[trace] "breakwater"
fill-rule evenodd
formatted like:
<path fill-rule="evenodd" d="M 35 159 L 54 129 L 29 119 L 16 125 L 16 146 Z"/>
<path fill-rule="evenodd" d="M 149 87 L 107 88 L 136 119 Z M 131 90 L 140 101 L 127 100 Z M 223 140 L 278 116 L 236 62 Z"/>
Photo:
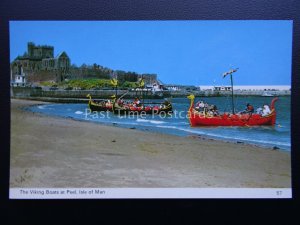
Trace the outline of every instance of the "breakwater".
<path fill-rule="evenodd" d="M 104 99 L 111 98 L 111 96 L 116 94 L 115 90 L 54 90 L 45 90 L 40 88 L 24 87 L 11 87 L 11 97 L 14 98 L 26 99 L 46 101 L 51 102 L 56 102 L 67 103 L 65 102 L 80 103 L 85 102 L 87 98 L 87 94 L 91 94 L 94 99 Z M 197 97 L 215 97 L 230 96 L 232 92 L 228 91 L 214 91 L 210 90 L 192 91 L 167 91 L 159 92 L 143 91 L 145 92 L 138 91 L 118 90 L 118 96 L 124 95 L 124 99 L 131 99 L 137 96 L 141 98 L 142 96 L 146 99 L 160 99 L 172 97 L 172 98 L 185 97 L 190 94 L 193 94 Z M 260 96 L 264 94 L 264 91 L 260 91 L 258 90 L 254 91 L 246 90 L 234 90 L 234 96 Z M 283 90 L 285 91 L 275 91 L 271 93 L 275 96 L 291 96 L 291 91 Z"/>
<path fill-rule="evenodd" d="M 50 98 L 57 99 L 86 99 L 87 94 L 90 94 L 93 98 L 98 99 L 104 99 L 111 98 L 111 96 L 116 94 L 116 90 L 44 90 L 40 88 L 22 87 L 11 87 L 11 97 L 14 98 L 36 99 L 40 100 L 45 99 L 52 99 Z M 168 93 L 155 93 L 149 92 L 143 91 L 145 92 L 138 91 L 118 90 L 117 93 L 118 96 L 124 95 L 124 99 L 125 98 L 131 99 L 137 96 L 142 97 L 149 99 L 159 99 L 170 96 Z"/>

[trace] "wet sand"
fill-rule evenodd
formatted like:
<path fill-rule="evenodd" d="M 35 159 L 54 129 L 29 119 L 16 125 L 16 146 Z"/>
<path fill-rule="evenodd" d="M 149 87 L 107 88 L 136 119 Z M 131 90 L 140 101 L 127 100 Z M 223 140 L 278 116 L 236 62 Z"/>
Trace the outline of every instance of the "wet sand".
<path fill-rule="evenodd" d="M 46 104 L 42 102 L 11 99 L 11 152 L 10 187 L 46 187 L 50 188 L 67 187 L 100 187 L 104 188 L 121 187 L 153 188 L 174 187 L 182 188 L 187 187 L 196 188 L 200 187 L 213 188 L 217 187 L 284 188 L 291 187 L 291 166 L 290 153 L 248 145 L 231 143 L 200 138 L 195 136 L 187 137 L 179 137 L 170 135 L 153 133 L 124 128 L 108 126 L 87 122 L 48 116 L 40 114 L 22 110 L 23 107 L 36 104 Z"/>

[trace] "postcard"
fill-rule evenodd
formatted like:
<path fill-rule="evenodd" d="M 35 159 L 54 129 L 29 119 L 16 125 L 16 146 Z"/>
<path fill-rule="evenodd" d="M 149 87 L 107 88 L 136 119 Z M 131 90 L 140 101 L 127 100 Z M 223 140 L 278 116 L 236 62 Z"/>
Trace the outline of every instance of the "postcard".
<path fill-rule="evenodd" d="M 292 36 L 293 22 L 289 20 L 177 20 L 173 21 L 10 21 L 10 60 L 11 122 L 10 171 L 10 199 L 62 199 L 163 198 L 292 198 L 291 176 L 291 92 Z"/>

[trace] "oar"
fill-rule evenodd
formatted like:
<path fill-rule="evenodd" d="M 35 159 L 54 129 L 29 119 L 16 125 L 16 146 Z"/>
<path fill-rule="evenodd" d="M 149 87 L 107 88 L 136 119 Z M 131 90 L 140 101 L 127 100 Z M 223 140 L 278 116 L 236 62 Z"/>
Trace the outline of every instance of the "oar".
<path fill-rule="evenodd" d="M 129 91 L 127 91 L 127 92 L 123 94 L 123 95 L 118 98 L 118 100 L 125 96 Z"/>

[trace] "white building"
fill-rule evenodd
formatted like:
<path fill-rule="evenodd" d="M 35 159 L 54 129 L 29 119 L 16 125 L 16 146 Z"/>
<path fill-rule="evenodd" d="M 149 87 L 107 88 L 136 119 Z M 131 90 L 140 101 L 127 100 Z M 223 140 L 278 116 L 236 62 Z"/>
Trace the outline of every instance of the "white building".
<path fill-rule="evenodd" d="M 26 79 L 25 74 L 23 70 L 23 67 L 21 66 L 19 66 L 18 71 L 18 73 L 13 75 L 11 69 L 11 86 L 19 86 L 24 87 L 26 84 Z"/>
<path fill-rule="evenodd" d="M 291 89 L 291 85 L 236 85 L 232 88 L 235 90 L 248 91 L 290 91 Z M 218 86 L 208 86 L 202 85 L 198 87 L 203 91 L 206 90 L 227 91 L 231 90 L 231 86 L 226 85 Z"/>
<path fill-rule="evenodd" d="M 179 86 L 173 85 L 169 85 L 165 87 L 170 91 L 180 91 L 181 89 L 181 87 Z"/>

